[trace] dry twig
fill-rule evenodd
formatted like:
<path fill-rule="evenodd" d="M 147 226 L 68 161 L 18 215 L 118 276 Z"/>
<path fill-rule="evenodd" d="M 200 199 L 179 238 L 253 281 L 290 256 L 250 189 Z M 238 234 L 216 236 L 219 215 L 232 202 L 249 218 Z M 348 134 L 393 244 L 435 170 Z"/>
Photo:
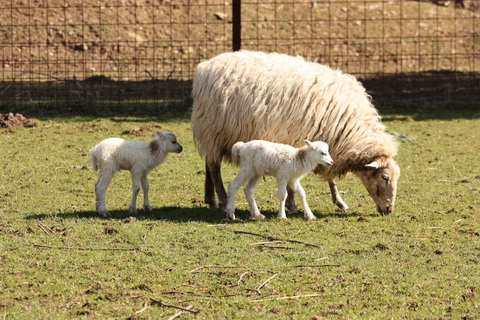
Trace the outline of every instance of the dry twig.
<path fill-rule="evenodd" d="M 319 294 L 311 294 L 307 295 L 291 296 L 289 296 L 281 297 L 268 299 L 264 299 L 252 300 L 255 302 L 272 301 L 279 300 L 296 299 L 306 297 L 315 297 L 322 296 Z"/>
<path fill-rule="evenodd" d="M 312 244 L 297 240 L 283 239 L 270 236 L 266 235 L 259 234 L 245 231 L 241 231 L 235 230 L 233 232 L 237 234 L 247 234 L 251 235 L 258 236 L 268 239 L 272 241 L 282 241 L 296 243 L 302 244 L 315 247 L 320 248 L 318 245 Z"/>
<path fill-rule="evenodd" d="M 73 247 L 59 246 L 55 246 L 36 244 L 32 244 L 36 247 L 39 247 L 55 249 L 72 250 L 90 250 L 95 251 L 93 250 L 106 251 L 132 251 L 141 250 L 138 248 L 101 248 L 81 247 Z"/>
<path fill-rule="evenodd" d="M 213 265 L 208 265 L 206 266 L 201 266 L 194 269 L 190 271 L 190 273 L 194 273 L 199 272 L 199 270 L 210 268 L 239 268 L 236 266 L 229 266 Z"/>
<path fill-rule="evenodd" d="M 275 274 L 269 278 L 259 286 L 256 290 L 259 294 L 260 293 L 260 289 L 264 287 L 267 283 L 277 276 L 278 276 L 279 273 L 277 273 Z"/>
<path fill-rule="evenodd" d="M 172 320 L 178 317 L 184 313 L 186 311 L 179 311 L 179 312 L 168 318 L 167 320 Z M 193 307 L 194 306 L 190 305 L 186 308 L 189 309 Z"/>
<path fill-rule="evenodd" d="M 50 235 L 54 234 L 54 231 L 50 228 L 39 222 L 38 224 L 37 222 L 38 227 L 48 235 Z"/>
<path fill-rule="evenodd" d="M 160 300 L 158 300 L 154 298 L 150 298 L 150 300 L 154 303 L 161 305 L 159 306 L 175 308 L 183 311 L 187 311 L 195 314 L 201 312 L 198 310 L 191 310 L 190 308 L 186 308 L 175 305 L 167 304 L 164 303 Z"/>

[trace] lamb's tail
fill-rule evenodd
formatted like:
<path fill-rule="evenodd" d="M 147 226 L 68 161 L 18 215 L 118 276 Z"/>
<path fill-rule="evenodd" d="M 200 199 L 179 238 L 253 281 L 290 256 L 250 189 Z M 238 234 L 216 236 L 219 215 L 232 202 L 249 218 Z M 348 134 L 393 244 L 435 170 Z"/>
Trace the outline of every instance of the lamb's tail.
<path fill-rule="evenodd" d="M 95 147 L 91 149 L 90 154 L 90 162 L 92 167 L 95 173 L 98 169 L 97 159 L 96 156 L 95 151 Z"/>
<path fill-rule="evenodd" d="M 238 142 L 233 145 L 231 153 L 231 160 L 233 164 L 239 165 L 240 161 L 240 157 L 239 153 L 241 149 L 245 144 L 244 142 Z"/>

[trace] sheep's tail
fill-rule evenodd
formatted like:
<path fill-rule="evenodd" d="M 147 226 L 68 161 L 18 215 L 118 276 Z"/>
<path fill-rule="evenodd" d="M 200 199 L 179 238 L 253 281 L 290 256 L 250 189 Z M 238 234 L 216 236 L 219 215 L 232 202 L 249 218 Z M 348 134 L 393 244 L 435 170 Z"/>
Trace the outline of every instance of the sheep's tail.
<path fill-rule="evenodd" d="M 95 152 L 95 148 L 93 148 L 90 152 L 90 162 L 92 167 L 95 173 L 98 169 L 97 160 L 94 150 Z"/>
<path fill-rule="evenodd" d="M 231 153 L 231 160 L 233 164 L 239 165 L 240 161 L 240 157 L 239 153 L 241 149 L 245 144 L 244 142 L 238 142 L 233 145 Z"/>

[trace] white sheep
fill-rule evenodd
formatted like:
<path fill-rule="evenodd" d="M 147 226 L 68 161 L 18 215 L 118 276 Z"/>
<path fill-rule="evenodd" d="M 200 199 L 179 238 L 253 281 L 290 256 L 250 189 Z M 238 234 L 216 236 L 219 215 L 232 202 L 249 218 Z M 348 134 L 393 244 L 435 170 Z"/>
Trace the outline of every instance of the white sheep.
<path fill-rule="evenodd" d="M 183 148 L 177 141 L 175 134 L 168 132 L 163 132 L 153 131 L 154 139 L 149 143 L 141 141 L 131 141 L 118 138 L 109 138 L 102 141 L 93 148 L 90 152 L 90 160 L 94 171 L 98 171 L 98 178 L 95 184 L 96 200 L 96 210 L 101 216 L 106 217 L 112 216 L 107 210 L 105 197 L 107 188 L 115 173 L 120 170 L 130 170 L 132 178 L 132 199 L 129 208 L 129 212 L 133 214 L 137 214 L 136 201 L 137 195 L 142 187 L 144 195 L 144 202 L 143 206 L 145 211 L 152 211 L 148 196 L 149 186 L 147 178 L 147 174 L 154 168 L 159 165 L 166 159 L 167 153 L 171 152 L 180 153 Z"/>
<path fill-rule="evenodd" d="M 221 54 L 199 64 L 193 82 L 192 132 L 197 149 L 206 162 L 205 203 L 217 208 L 216 191 L 220 207 L 225 207 L 227 196 L 222 181 L 220 169 L 222 160 L 230 160 L 232 146 L 238 141 L 247 141 L 259 139 L 300 147 L 304 140 L 327 142 L 336 165 L 330 167 L 318 166 L 314 171 L 328 181 L 334 203 L 342 210 L 349 209 L 337 189 L 334 179 L 345 176 L 350 171 L 358 176 L 375 202 L 380 213 L 387 214 L 393 212 L 400 170 L 393 158 L 397 153 L 398 144 L 394 137 L 386 132 L 379 115 L 365 89 L 353 76 L 317 63 L 309 62 L 300 57 L 294 57 L 282 54 L 244 51 Z M 296 208 L 292 198 L 293 193 L 289 191 L 287 206 L 290 212 L 295 212 Z"/>
<path fill-rule="evenodd" d="M 242 142 L 237 142 L 232 148 L 232 162 L 240 166 L 240 171 L 236 177 L 229 183 L 227 204 L 225 210 L 229 219 L 235 219 L 235 196 L 238 190 L 244 183 L 249 181 L 244 191 L 247 200 L 250 206 L 250 211 L 252 218 L 264 219 L 265 218 L 260 212 L 256 204 L 254 196 L 254 191 L 260 177 L 267 175 L 276 177 L 277 183 L 277 192 L 280 203 L 278 218 L 286 218 L 285 207 L 285 203 L 287 196 L 287 186 L 292 190 L 298 194 L 301 199 L 304 210 L 304 218 L 308 220 L 312 220 L 316 219 L 309 206 L 306 200 L 306 194 L 300 183 L 301 179 L 319 165 L 331 166 L 333 161 L 328 152 L 328 145 L 322 141 L 311 142 L 306 139 L 306 145 L 301 148 L 295 148 L 289 145 L 281 144 L 260 140 L 254 140 L 246 143 Z"/>

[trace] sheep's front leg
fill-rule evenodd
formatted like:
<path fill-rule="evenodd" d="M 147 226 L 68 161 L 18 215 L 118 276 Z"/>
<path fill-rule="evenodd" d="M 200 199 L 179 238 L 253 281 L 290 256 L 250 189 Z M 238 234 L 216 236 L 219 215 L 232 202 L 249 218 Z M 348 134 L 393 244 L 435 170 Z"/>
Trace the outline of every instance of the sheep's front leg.
<path fill-rule="evenodd" d="M 254 197 L 254 193 L 256 186 L 258 183 L 260 177 L 258 176 L 253 176 L 249 181 L 245 189 L 244 190 L 245 195 L 250 207 L 250 213 L 252 218 L 261 219 L 265 219 L 265 216 L 261 214 L 259 210 Z"/>
<path fill-rule="evenodd" d="M 285 219 L 286 219 L 285 205 L 287 197 L 287 181 L 284 179 L 279 179 L 277 176 L 277 192 L 280 204 L 278 215 L 278 218 Z"/>
<path fill-rule="evenodd" d="M 141 184 L 144 196 L 144 202 L 143 206 L 145 211 L 147 211 L 151 212 L 153 209 L 149 201 L 149 195 L 148 197 L 149 189 L 149 185 L 146 174 L 145 176 L 144 174 L 141 179 Z"/>
<path fill-rule="evenodd" d="M 305 191 L 298 180 L 294 181 L 291 185 L 292 190 L 294 190 L 300 198 L 302 202 L 302 204 L 304 208 L 304 218 L 307 220 L 313 220 L 317 219 L 315 215 L 312 212 L 307 202 L 306 197 L 306 193 Z"/>
<path fill-rule="evenodd" d="M 340 194 L 334 181 L 332 180 L 328 181 L 328 182 L 330 189 L 333 203 L 340 209 L 343 211 L 345 211 L 349 209 L 348 205 L 345 203 L 340 195 Z"/>
<path fill-rule="evenodd" d="M 95 184 L 96 202 L 96 207 L 95 205 L 96 210 L 101 216 L 106 217 L 111 217 L 111 214 L 107 211 L 106 204 L 106 191 L 109 184 L 114 174 L 109 171 L 103 170 L 101 168 L 98 174 L 98 178 Z"/>
<path fill-rule="evenodd" d="M 129 208 L 129 212 L 132 214 L 136 215 L 138 212 L 136 206 L 136 200 L 141 187 L 141 180 L 142 174 L 138 172 L 134 171 L 131 172 L 132 178 L 132 199 Z"/>

